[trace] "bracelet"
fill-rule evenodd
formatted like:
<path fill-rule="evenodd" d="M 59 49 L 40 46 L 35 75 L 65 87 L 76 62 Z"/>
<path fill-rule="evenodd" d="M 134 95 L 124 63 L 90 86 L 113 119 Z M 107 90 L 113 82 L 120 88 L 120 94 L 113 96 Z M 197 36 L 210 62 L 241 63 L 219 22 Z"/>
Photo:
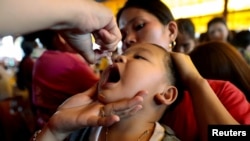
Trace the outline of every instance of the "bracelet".
<path fill-rule="evenodd" d="M 37 137 L 40 132 L 41 134 L 41 130 L 37 130 L 34 134 L 32 140 L 33 141 L 37 141 Z"/>

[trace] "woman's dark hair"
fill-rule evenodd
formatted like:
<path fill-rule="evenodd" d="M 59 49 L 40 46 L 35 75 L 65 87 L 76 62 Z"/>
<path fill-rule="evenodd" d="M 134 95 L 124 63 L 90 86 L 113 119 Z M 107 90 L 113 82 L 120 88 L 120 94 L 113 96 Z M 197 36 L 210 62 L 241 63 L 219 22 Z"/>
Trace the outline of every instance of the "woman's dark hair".
<path fill-rule="evenodd" d="M 207 27 L 207 29 L 209 29 L 211 25 L 215 24 L 216 23 L 223 23 L 227 28 L 227 24 L 225 19 L 221 17 L 216 17 L 212 19 L 208 22 Z"/>
<path fill-rule="evenodd" d="M 122 8 L 118 11 L 117 16 L 117 23 L 120 23 L 118 22 L 123 11 L 127 9 L 132 7 L 137 8 L 143 9 L 144 10 L 152 14 L 158 18 L 161 23 L 165 25 L 169 23 L 169 22 L 174 20 L 174 18 L 169 8 L 163 3 L 159 0 L 128 0 Z"/>
<path fill-rule="evenodd" d="M 184 33 L 189 35 L 189 37 L 192 37 L 190 38 L 195 39 L 195 27 L 192 21 L 190 20 L 192 19 L 186 18 L 179 18 L 181 19 L 177 19 L 176 22 L 178 27 L 178 31 L 183 34 Z"/>
<path fill-rule="evenodd" d="M 235 35 L 232 41 L 232 44 L 236 46 L 236 47 L 240 47 L 241 48 L 246 49 L 247 46 L 250 45 L 250 31 L 248 30 L 243 30 L 239 32 L 235 34 Z"/>
<path fill-rule="evenodd" d="M 246 61 L 237 49 L 229 43 L 224 42 L 220 41 L 211 41 L 199 45 L 189 54 L 194 64 L 200 73 L 204 78 L 211 79 L 217 79 L 222 80 L 229 81 L 239 88 L 245 95 L 248 101 L 250 101 L 250 77 L 249 73 L 250 71 L 250 67 Z"/>

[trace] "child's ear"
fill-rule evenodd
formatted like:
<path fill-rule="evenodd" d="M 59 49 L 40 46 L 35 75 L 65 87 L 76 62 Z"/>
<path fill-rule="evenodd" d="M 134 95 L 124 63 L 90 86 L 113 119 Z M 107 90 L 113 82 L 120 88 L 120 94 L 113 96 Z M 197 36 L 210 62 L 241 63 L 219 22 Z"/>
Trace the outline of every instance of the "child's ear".
<path fill-rule="evenodd" d="M 178 94 L 178 91 L 176 87 L 172 86 L 166 86 L 165 90 L 161 93 L 156 94 L 154 98 L 157 104 L 171 105 L 177 98 Z"/>

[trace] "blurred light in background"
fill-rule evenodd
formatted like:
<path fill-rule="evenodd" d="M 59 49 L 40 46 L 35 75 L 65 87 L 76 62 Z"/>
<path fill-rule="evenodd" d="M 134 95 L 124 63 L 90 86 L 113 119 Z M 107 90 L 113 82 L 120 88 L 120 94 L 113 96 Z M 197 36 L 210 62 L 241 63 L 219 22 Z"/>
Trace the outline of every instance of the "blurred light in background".
<path fill-rule="evenodd" d="M 171 10 L 173 14 L 176 19 L 181 18 L 191 17 L 202 16 L 211 14 L 215 14 L 222 13 L 223 11 L 224 5 L 224 1 L 222 0 L 178 0 L 180 1 L 172 0 L 162 0 Z"/>
<path fill-rule="evenodd" d="M 246 10 L 250 10 L 250 0 L 229 0 L 228 3 L 228 11 L 239 11 Z"/>
<path fill-rule="evenodd" d="M 22 40 L 22 39 L 23 38 L 19 37 L 15 39 L 11 36 L 7 36 L 3 37 L 0 41 L 0 58 L 1 58 L 0 60 L 4 58 L 4 57 L 7 58 L 13 58 L 17 61 L 20 61 L 22 58 L 24 54 L 20 46 L 20 44 Z"/>
<path fill-rule="evenodd" d="M 172 11 L 175 18 L 175 19 L 182 18 L 190 18 L 194 22 L 197 34 L 198 34 L 202 33 L 207 31 L 207 25 L 208 21 L 215 17 L 223 16 L 223 15 L 225 0 L 160 0 L 170 7 L 171 11 Z M 232 30 L 238 31 L 250 28 L 250 0 L 228 0 L 227 11 L 228 11 L 227 16 L 227 21 L 229 29 Z"/>

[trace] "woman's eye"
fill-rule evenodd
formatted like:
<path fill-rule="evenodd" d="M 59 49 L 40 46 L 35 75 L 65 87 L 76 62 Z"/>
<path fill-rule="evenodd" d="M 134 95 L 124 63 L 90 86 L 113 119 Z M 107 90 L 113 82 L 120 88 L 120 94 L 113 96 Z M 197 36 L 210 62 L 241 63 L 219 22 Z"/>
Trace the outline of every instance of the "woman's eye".
<path fill-rule="evenodd" d="M 145 24 L 143 23 L 141 24 L 139 24 L 135 26 L 135 30 L 137 31 L 143 28 Z"/>
<path fill-rule="evenodd" d="M 125 31 L 121 30 L 122 37 L 121 41 L 122 40 L 123 42 L 126 37 L 127 36 Z"/>

